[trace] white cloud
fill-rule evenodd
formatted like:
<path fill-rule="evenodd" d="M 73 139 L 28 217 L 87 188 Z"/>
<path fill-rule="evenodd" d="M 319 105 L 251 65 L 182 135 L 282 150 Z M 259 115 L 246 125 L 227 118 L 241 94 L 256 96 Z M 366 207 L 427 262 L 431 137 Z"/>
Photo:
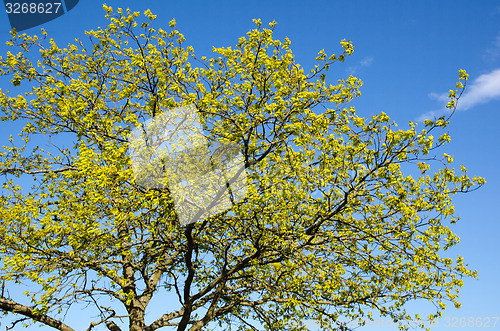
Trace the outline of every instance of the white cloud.
<path fill-rule="evenodd" d="M 370 67 L 374 60 L 374 58 L 369 56 L 368 57 L 364 57 L 357 65 L 348 67 L 346 70 L 348 73 L 353 75 L 355 74 L 362 68 Z"/>
<path fill-rule="evenodd" d="M 367 57 L 363 58 L 360 62 L 360 65 L 363 67 L 368 67 L 372 64 L 374 60 L 373 57 Z"/>
<path fill-rule="evenodd" d="M 472 83 L 468 83 L 464 93 L 458 102 L 457 109 L 463 111 L 473 108 L 477 105 L 487 103 L 493 100 L 500 99 L 500 69 L 497 69 L 489 73 L 481 75 L 475 79 Z M 432 111 L 422 115 L 418 118 L 421 120 L 449 113 L 448 109 L 444 110 Z M 441 102 L 449 102 L 448 93 L 443 94 L 431 93 L 428 96 Z"/>

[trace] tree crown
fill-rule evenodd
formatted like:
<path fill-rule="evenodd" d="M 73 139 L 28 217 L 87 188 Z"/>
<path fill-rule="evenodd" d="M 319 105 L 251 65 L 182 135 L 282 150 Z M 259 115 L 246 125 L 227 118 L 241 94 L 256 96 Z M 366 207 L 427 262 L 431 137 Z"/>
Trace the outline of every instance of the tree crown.
<path fill-rule="evenodd" d="M 351 41 L 342 40 L 340 56 L 319 51 L 316 66 L 308 73 L 294 60 L 290 40 L 273 39 L 274 21 L 265 29 L 260 22 L 232 47 L 213 48 L 216 58 L 197 58 L 171 20 L 169 32 L 151 27 L 156 16 L 147 10 L 139 22 L 140 13 L 104 6 L 109 26 L 87 32 L 88 44 L 79 40 L 62 49 L 42 31 L 42 38 L 12 32 L 11 46 L 21 47 L 22 52 L 0 58 L 0 74 L 12 76 L 13 86 L 33 86 L 27 93 L 10 98 L 8 90 L 0 89 L 0 107 L 3 121 L 23 121 L 22 142 L 13 138 L 0 155 L 0 172 L 6 176 L 0 202 L 1 276 L 7 284 L 31 281 L 39 285 L 40 292 L 28 293 L 33 305 L 27 307 L 8 295 L 0 297 L 0 308 L 62 330 L 73 330 L 54 316 L 77 302 L 91 303 L 101 316 L 89 328 L 103 323 L 113 331 L 120 315 L 126 316 L 130 330 L 155 330 L 164 326 L 193 330 L 239 322 L 237 329 L 305 330 L 304 319 L 312 319 L 325 330 L 342 329 L 341 318 L 354 319 L 371 316 L 370 308 L 396 320 L 425 319 L 408 315 L 404 304 L 422 297 L 436 304 L 436 312 L 428 318 L 439 318 L 447 300 L 458 306 L 457 295 L 463 276 L 476 276 L 476 272 L 467 269 L 461 257 L 451 259 L 440 255 L 459 240 L 446 224 L 457 220 L 451 198 L 455 193 L 471 191 L 485 183 L 481 177 L 468 178 L 464 165 L 456 172 L 451 155 L 433 156 L 434 151 L 451 140 L 448 134 L 432 135 L 448 126 L 451 116 L 425 121 L 423 130 L 410 121 L 408 130 L 398 129 L 385 112 L 368 118 L 359 117 L 348 103 L 360 94 L 361 80 L 352 76 L 330 85 L 326 73 L 335 62 L 342 62 L 354 51 Z M 208 141 L 230 142 L 239 145 L 247 178 L 246 196 L 227 210 L 186 226 L 180 225 L 170 188 L 145 188 L 135 182 L 128 145 L 131 131 L 141 123 L 173 108 L 195 104 Z M 172 292 L 179 301 L 148 325 L 144 314 L 152 297 Z M 459 70 L 460 80 L 451 92 L 448 108 L 454 110 L 468 77 L 465 71 Z M 34 136 L 41 134 L 51 139 L 49 148 L 27 149 Z M 22 190 L 17 178 L 27 176 L 36 181 L 32 191 Z M 34 49 L 39 51 L 37 64 L 26 55 Z M 443 165 L 432 174 L 431 162 Z"/>

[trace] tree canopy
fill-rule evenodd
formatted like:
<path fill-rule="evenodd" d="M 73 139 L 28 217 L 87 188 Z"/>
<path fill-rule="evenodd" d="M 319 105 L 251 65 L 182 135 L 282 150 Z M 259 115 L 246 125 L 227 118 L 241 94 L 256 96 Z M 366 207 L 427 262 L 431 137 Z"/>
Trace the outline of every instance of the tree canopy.
<path fill-rule="evenodd" d="M 342 40 L 339 55 L 319 51 L 314 68 L 310 72 L 295 62 L 290 40 L 274 40 L 275 21 L 263 28 L 260 20 L 234 47 L 214 48 L 215 58 L 197 57 L 171 20 L 169 31 L 153 28 L 155 15 L 111 8 L 104 5 L 108 26 L 87 32 L 88 39 L 60 49 L 43 29 L 41 38 L 13 32 L 10 44 L 21 52 L 0 57 L 0 75 L 11 75 L 14 95 L 2 86 L 0 98 L 3 126 L 17 120 L 24 128 L 0 152 L 0 171 L 4 179 L 0 204 L 0 276 L 3 281 L 0 309 L 30 322 L 43 324 L 63 331 L 80 330 L 68 320 L 61 319 L 65 310 L 85 305 L 99 316 L 83 327 L 88 330 L 104 325 L 110 330 L 152 331 L 157 329 L 188 330 L 212 329 L 217 326 L 240 330 L 307 330 L 305 320 L 313 320 L 324 330 L 347 330 L 342 321 L 369 318 L 374 311 L 395 321 L 415 320 L 424 322 L 439 317 L 448 302 L 460 306 L 456 298 L 464 276 L 476 276 L 460 258 L 446 258 L 444 251 L 460 241 L 447 225 L 458 221 L 451 198 L 454 194 L 472 191 L 485 182 L 481 177 L 469 178 L 463 165 L 455 171 L 452 156 L 434 152 L 451 140 L 446 130 L 451 116 L 426 120 L 421 128 L 409 121 L 408 129 L 399 129 L 385 112 L 362 119 L 348 103 L 360 94 L 361 80 L 352 76 L 331 83 L 326 74 L 336 62 L 342 62 L 354 51 L 351 41 Z M 135 180 L 129 148 L 131 131 L 146 120 L 187 105 L 195 105 L 207 140 L 236 144 L 240 150 L 247 181 L 245 194 L 226 210 L 188 224 L 181 224 L 169 187 L 145 187 Z M 409 315 L 405 304 L 421 298 L 434 303 L 436 310 L 429 317 Z M 161 314 L 149 323 L 145 317 L 152 299 L 170 294 Z M 11 296 L 8 289 L 26 282 L 37 284 L 25 293 L 32 304 L 26 306 L 19 297 Z M 460 80 L 450 94 L 449 109 L 454 111 L 468 76 L 460 69 Z M 16 86 L 29 87 L 29 92 L 16 95 Z M 28 178 L 34 183 L 31 189 L 22 188 Z M 49 147 L 39 146 L 43 139 Z"/>

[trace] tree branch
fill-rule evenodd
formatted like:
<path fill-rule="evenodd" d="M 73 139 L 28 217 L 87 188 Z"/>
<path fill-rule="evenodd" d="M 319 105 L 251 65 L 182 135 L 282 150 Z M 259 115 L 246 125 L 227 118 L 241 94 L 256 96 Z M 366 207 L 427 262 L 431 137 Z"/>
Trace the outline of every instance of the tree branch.
<path fill-rule="evenodd" d="M 14 313 L 23 315 L 30 318 L 35 321 L 37 321 L 51 327 L 61 331 L 75 331 L 75 330 L 62 322 L 44 314 L 35 312 L 33 308 L 17 303 L 11 300 L 0 298 L 0 309 L 6 311 Z"/>

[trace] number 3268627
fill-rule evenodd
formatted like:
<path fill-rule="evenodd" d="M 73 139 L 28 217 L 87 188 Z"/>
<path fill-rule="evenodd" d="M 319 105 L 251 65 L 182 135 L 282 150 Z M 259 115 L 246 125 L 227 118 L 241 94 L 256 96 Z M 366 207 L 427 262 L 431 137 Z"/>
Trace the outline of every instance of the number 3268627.
<path fill-rule="evenodd" d="M 463 317 L 444 317 L 442 320 L 444 327 L 459 328 L 492 328 L 496 326 L 499 319 L 499 317 L 467 317 L 469 318 Z"/>
<path fill-rule="evenodd" d="M 60 9 L 62 4 L 61 2 L 47 3 L 33 3 L 35 2 L 29 3 L 25 2 L 23 3 L 15 2 L 13 3 L 6 3 L 5 5 L 7 14 L 56 14 L 58 13 Z"/>

